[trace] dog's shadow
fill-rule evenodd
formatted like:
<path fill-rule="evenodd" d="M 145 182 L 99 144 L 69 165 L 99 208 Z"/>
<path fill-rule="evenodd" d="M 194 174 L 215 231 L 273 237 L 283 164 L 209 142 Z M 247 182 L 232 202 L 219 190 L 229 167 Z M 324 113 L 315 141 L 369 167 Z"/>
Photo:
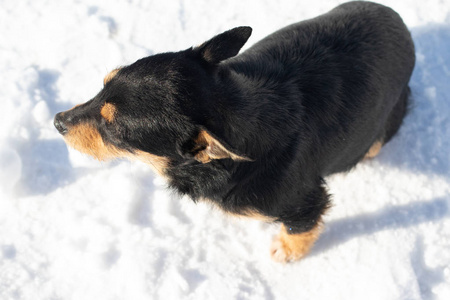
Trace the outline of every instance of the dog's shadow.
<path fill-rule="evenodd" d="M 430 201 L 423 201 L 410 203 L 405 205 L 389 207 L 377 212 L 368 214 L 362 214 L 352 217 L 331 221 L 326 224 L 326 230 L 320 237 L 315 245 L 311 255 L 317 255 L 359 236 L 369 235 L 384 230 L 406 228 L 414 226 L 423 223 L 437 221 L 444 218 L 448 213 L 448 199 L 442 198 L 438 198 Z"/>

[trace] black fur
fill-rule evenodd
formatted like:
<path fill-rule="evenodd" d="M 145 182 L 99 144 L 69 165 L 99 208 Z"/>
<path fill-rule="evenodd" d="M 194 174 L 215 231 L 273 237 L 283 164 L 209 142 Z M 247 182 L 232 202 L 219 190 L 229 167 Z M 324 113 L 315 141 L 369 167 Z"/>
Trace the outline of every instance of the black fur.
<path fill-rule="evenodd" d="M 238 27 L 217 36 L 202 45 L 179 52 L 159 54 L 142 59 L 129 66 L 122 68 L 95 98 L 79 109 L 98 112 L 90 114 L 90 122 L 96 126 L 105 142 L 132 152 L 140 150 L 171 159 L 166 172 L 171 188 L 196 200 L 209 199 L 225 210 L 234 213 L 242 213 L 249 208 L 263 215 L 272 217 L 297 233 L 307 231 L 314 227 L 329 204 L 329 197 L 324 187 L 324 177 L 335 172 L 347 171 L 361 160 L 375 141 L 387 142 L 397 131 L 405 114 L 409 92 L 408 83 L 414 64 L 414 48 L 410 34 L 397 13 L 384 6 L 368 2 L 351 2 L 339 6 L 328 13 L 313 19 L 297 23 L 277 31 L 236 56 L 251 34 L 250 27 Z M 206 131 L 227 149 L 243 159 L 223 158 L 204 163 L 195 158 L 199 153 L 206 150 L 206 146 L 198 143 L 197 138 L 202 131 Z M 108 123 L 97 114 L 104 102 L 113 103 L 118 109 L 113 123 Z M 56 124 L 71 123 L 59 115 L 56 119 Z"/>

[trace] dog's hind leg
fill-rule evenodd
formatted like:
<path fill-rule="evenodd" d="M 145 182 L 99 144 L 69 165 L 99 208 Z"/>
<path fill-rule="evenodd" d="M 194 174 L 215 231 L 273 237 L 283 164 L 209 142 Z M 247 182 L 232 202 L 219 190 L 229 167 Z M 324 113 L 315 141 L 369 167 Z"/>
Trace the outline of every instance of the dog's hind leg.
<path fill-rule="evenodd" d="M 396 134 L 400 127 L 402 123 L 404 118 L 408 111 L 410 100 L 410 89 L 407 85 L 403 90 L 398 101 L 392 110 L 389 116 L 385 126 L 385 136 L 384 134 L 383 144 L 385 144 Z"/>
<path fill-rule="evenodd" d="M 407 112 L 408 108 L 410 92 L 410 88 L 407 86 L 402 92 L 400 97 L 398 101 L 390 113 L 383 130 L 381 137 L 376 140 L 365 155 L 364 159 L 372 158 L 376 156 L 380 151 L 383 145 L 385 144 L 396 134 L 402 123 L 403 119 Z"/>
<path fill-rule="evenodd" d="M 370 147 L 370 148 L 366 154 L 365 153 L 364 159 L 368 159 L 373 158 L 378 155 L 384 143 L 378 140 Z"/>

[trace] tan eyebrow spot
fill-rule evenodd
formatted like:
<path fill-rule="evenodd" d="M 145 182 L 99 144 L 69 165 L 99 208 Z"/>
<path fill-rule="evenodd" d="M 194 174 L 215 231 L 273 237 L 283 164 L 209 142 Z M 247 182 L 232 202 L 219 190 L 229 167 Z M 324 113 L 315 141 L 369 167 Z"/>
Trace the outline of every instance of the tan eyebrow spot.
<path fill-rule="evenodd" d="M 120 70 L 120 68 L 117 68 L 113 70 L 105 76 L 103 81 L 104 85 L 105 85 L 115 77 Z"/>
<path fill-rule="evenodd" d="M 113 122 L 117 109 L 115 105 L 111 103 L 105 103 L 101 109 L 100 113 L 103 118 L 108 122 L 110 123 Z"/>

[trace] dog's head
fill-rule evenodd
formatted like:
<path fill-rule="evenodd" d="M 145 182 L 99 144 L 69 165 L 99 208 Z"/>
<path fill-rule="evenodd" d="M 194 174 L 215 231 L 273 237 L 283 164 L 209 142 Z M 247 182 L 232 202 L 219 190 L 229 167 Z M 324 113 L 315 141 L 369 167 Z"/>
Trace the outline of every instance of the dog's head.
<path fill-rule="evenodd" d="M 158 173 L 163 174 L 165 169 L 174 161 L 187 160 L 195 160 L 202 163 L 207 163 L 215 159 L 248 160 L 245 156 L 238 154 L 217 135 L 204 126 L 203 120 L 209 117 L 207 107 L 214 105 L 212 95 L 217 75 L 215 71 L 220 62 L 236 55 L 251 35 L 251 27 L 238 27 L 223 33 L 197 47 L 178 52 L 159 54 L 141 59 L 128 66 L 115 69 L 104 78 L 104 87 L 94 98 L 65 112 L 57 113 L 54 122 L 55 126 L 63 136 L 68 145 L 99 160 L 106 160 L 119 157 L 136 158 L 153 165 Z"/>

